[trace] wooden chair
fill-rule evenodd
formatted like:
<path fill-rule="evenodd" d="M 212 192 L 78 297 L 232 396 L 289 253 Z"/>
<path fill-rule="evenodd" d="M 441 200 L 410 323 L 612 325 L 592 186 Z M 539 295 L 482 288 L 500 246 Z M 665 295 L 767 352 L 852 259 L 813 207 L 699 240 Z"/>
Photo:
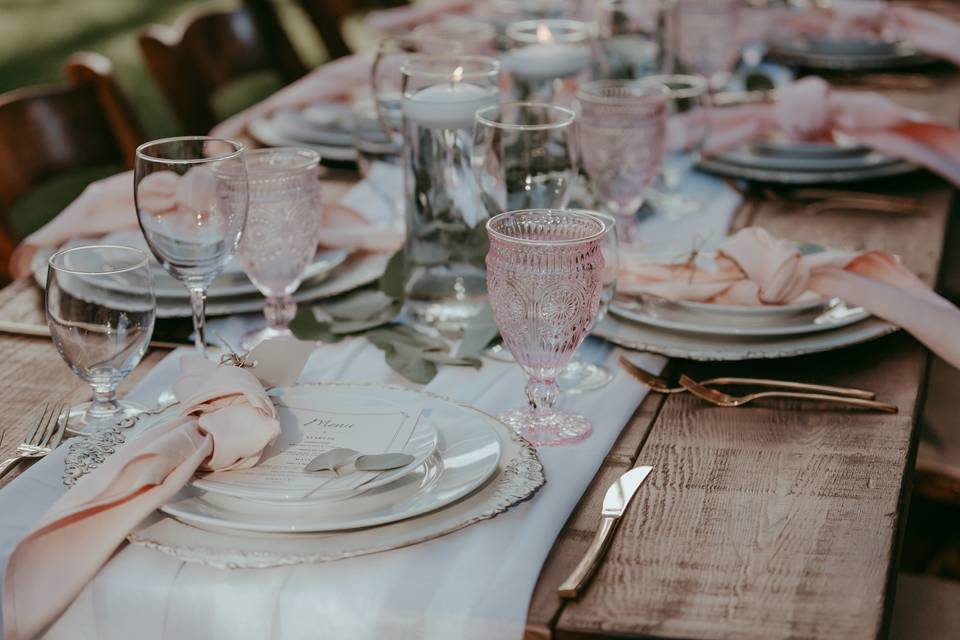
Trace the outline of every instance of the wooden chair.
<path fill-rule="evenodd" d="M 228 83 L 255 72 L 274 71 L 285 84 L 305 75 L 306 69 L 282 28 L 278 17 L 270 4 L 252 0 L 235 10 L 185 14 L 172 26 L 152 25 L 143 30 L 138 39 L 148 68 L 183 125 L 190 133 L 204 134 L 227 114 L 216 114 L 212 104 L 215 92 Z"/>
<path fill-rule="evenodd" d="M 101 54 L 79 53 L 70 57 L 65 66 L 66 85 L 25 87 L 0 95 L 0 278 L 7 279 L 7 265 L 11 250 L 21 238 L 11 225 L 11 213 L 15 203 L 41 182 L 73 171 L 111 165 L 133 167 L 136 146 L 144 139 L 139 123 L 115 83 L 110 62 Z"/>
<path fill-rule="evenodd" d="M 338 58 L 352 53 L 351 49 L 344 40 L 342 30 L 342 23 L 348 15 L 360 11 L 389 8 L 409 4 L 408 0 L 297 0 L 309 17 L 317 30 L 326 49 L 331 58 Z M 271 0 L 250 0 L 257 3 L 269 3 Z"/>

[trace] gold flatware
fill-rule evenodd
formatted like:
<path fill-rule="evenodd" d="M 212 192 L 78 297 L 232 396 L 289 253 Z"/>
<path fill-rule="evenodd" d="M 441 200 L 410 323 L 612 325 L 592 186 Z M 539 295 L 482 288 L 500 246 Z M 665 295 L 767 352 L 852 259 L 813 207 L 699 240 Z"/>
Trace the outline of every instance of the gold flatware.
<path fill-rule="evenodd" d="M 839 396 L 871 400 L 875 398 L 875 393 L 865 390 L 782 380 L 733 377 L 719 377 L 697 382 L 704 386 L 729 386 L 733 385 L 766 387 L 771 388 L 829 394 Z M 643 369 L 622 355 L 619 360 L 620 364 L 630 375 L 656 392 L 664 394 L 674 394 L 689 391 L 684 386 L 673 387 L 666 380 Z"/>
<path fill-rule="evenodd" d="M 69 412 L 69 407 L 62 403 L 47 403 L 44 407 L 40 418 L 21 444 L 17 446 L 14 456 L 0 463 L 0 479 L 23 460 L 43 457 L 59 445 L 66 429 Z"/>
<path fill-rule="evenodd" d="M 816 214 L 831 210 L 855 210 L 888 213 L 902 215 L 920 215 L 922 211 L 918 199 L 908 197 L 843 190 L 807 188 L 801 188 L 782 193 L 772 189 L 765 189 L 762 194 L 769 199 L 782 202 L 799 201 L 811 201 L 804 207 L 805 213 Z"/>
<path fill-rule="evenodd" d="M 693 394 L 715 405 L 723 407 L 738 407 L 756 400 L 766 398 L 788 398 L 819 401 L 839 404 L 890 413 L 897 413 L 898 409 L 895 405 L 857 398 L 817 393 L 805 393 L 786 391 L 771 391 L 757 392 L 741 396 L 734 396 L 698 383 L 685 375 L 681 375 L 680 384 Z"/>
<path fill-rule="evenodd" d="M 652 466 L 639 466 L 621 475 L 607 490 L 603 501 L 600 527 L 583 557 L 569 577 L 559 586 L 558 591 L 561 598 L 568 599 L 576 598 L 599 566 L 608 549 L 620 520 L 636 492 L 652 471 Z"/>

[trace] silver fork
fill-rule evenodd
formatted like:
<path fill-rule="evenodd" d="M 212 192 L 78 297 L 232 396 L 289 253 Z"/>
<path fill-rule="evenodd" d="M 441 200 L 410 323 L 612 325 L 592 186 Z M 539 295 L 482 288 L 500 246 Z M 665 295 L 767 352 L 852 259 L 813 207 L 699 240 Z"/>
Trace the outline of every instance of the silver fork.
<path fill-rule="evenodd" d="M 68 405 L 61 403 L 46 403 L 40 418 L 35 426 L 27 435 L 22 443 L 17 446 L 14 456 L 0 463 L 0 479 L 23 460 L 43 457 L 59 445 L 63 437 L 69 413 Z"/>

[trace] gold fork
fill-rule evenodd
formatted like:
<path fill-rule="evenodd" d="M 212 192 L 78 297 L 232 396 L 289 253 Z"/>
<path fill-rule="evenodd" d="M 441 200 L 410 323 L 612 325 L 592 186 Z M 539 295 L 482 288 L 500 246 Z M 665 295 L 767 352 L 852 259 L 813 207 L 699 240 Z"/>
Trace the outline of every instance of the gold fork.
<path fill-rule="evenodd" d="M 829 402 L 890 413 L 898 413 L 898 408 L 894 405 L 863 399 L 816 393 L 803 393 L 787 391 L 772 391 L 758 392 L 741 396 L 734 396 L 705 386 L 694 381 L 685 375 L 681 375 L 679 383 L 693 394 L 715 405 L 723 407 L 737 407 L 761 398 L 789 398 Z"/>
<path fill-rule="evenodd" d="M 731 377 L 717 377 L 697 383 L 704 386 L 720 386 L 733 385 L 754 386 L 828 394 L 839 396 L 871 400 L 875 398 L 875 393 L 865 390 L 807 383 L 766 379 Z M 622 355 L 619 360 L 621 366 L 632 376 L 655 392 L 666 394 L 682 393 L 688 391 L 684 386 L 671 387 L 667 381 L 643 369 Z"/>
<path fill-rule="evenodd" d="M 0 479 L 23 460 L 43 457 L 59 445 L 65 432 L 69 409 L 64 403 L 46 403 L 35 427 L 30 431 L 21 444 L 17 446 L 14 456 L 0 463 Z"/>

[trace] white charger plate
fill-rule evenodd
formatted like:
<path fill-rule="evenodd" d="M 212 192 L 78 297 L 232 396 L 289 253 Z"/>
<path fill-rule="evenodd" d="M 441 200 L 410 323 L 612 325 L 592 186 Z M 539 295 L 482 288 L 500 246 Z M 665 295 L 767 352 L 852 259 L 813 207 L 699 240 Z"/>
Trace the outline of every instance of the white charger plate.
<path fill-rule="evenodd" d="M 369 527 L 401 521 L 440 509 L 468 495 L 486 483 L 498 468 L 502 449 L 500 432 L 504 429 L 495 419 L 480 412 L 428 394 L 395 387 L 368 385 L 330 384 L 325 386 L 343 391 L 375 390 L 382 399 L 406 406 L 416 403 L 421 409 L 429 408 L 438 433 L 437 446 L 433 455 L 413 473 L 349 499 L 306 506 L 302 504 L 267 504 L 225 496 L 213 495 L 187 488 L 160 510 L 188 524 L 215 531 L 239 531 L 261 533 L 294 533 L 338 531 Z"/>
<path fill-rule="evenodd" d="M 810 68 L 844 71 L 850 71 L 915 66 L 932 63 L 934 58 L 921 53 L 911 44 L 905 41 L 893 42 L 882 42 L 850 39 L 846 40 L 789 38 L 769 42 L 771 56 L 787 63 Z"/>
<path fill-rule="evenodd" d="M 611 304 L 610 311 L 628 320 L 663 329 L 685 333 L 693 333 L 720 336 L 770 337 L 829 331 L 856 323 L 868 318 L 870 314 L 862 308 L 850 308 L 838 299 L 821 313 L 812 317 L 799 317 L 783 314 L 768 316 L 762 323 L 748 322 L 730 322 L 707 313 L 670 313 L 667 309 L 641 303 L 619 300 Z"/>
<path fill-rule="evenodd" d="M 286 408 L 288 403 L 323 407 L 332 411 L 396 412 L 405 413 L 413 420 L 419 419 L 408 441 L 396 450 L 413 456 L 413 460 L 403 467 L 383 472 L 359 487 L 353 488 L 320 488 L 312 492 L 309 498 L 301 498 L 302 493 L 292 487 L 281 484 L 269 487 L 249 486 L 233 481 L 220 481 L 207 477 L 197 477 L 191 483 L 195 488 L 208 493 L 250 500 L 281 502 L 290 504 L 313 505 L 318 501 L 347 498 L 389 483 L 411 473 L 424 463 L 437 447 L 437 431 L 431 419 L 422 415 L 416 406 L 403 406 L 384 399 L 378 394 L 365 389 L 346 389 L 315 385 L 299 385 L 288 389 L 271 391 L 281 421 L 281 434 L 275 443 L 265 451 L 264 458 L 268 458 L 273 451 L 281 451 L 298 441 L 300 436 L 295 416 Z"/>
<path fill-rule="evenodd" d="M 260 117 L 253 120 L 248 124 L 247 129 L 251 136 L 259 143 L 271 147 L 303 147 L 315 150 L 320 155 L 322 160 L 330 160 L 340 162 L 354 162 L 359 158 L 356 149 L 352 146 L 340 146 L 315 144 L 290 135 L 289 131 L 285 131 L 272 117 Z"/>

